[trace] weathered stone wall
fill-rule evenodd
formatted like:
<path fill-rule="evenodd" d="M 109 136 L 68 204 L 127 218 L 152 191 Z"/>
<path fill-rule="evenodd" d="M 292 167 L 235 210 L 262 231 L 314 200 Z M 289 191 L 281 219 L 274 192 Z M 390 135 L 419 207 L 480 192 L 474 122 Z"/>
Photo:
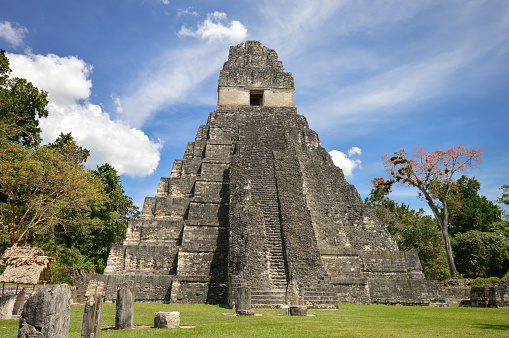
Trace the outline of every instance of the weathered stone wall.
<path fill-rule="evenodd" d="M 282 62 L 278 60 L 278 56 L 275 51 L 264 46 L 259 41 L 248 41 L 235 46 L 231 46 L 228 60 L 224 65 L 220 73 L 219 82 L 219 87 L 241 86 L 246 87 L 288 88 L 295 89 L 292 74 L 284 72 L 284 68 Z"/>
<path fill-rule="evenodd" d="M 443 293 L 438 281 L 411 279 L 392 279 L 372 278 L 368 280 L 368 284 L 370 295 L 371 304 L 393 304 L 416 305 L 430 305 L 441 306 L 445 304 Z"/>
<path fill-rule="evenodd" d="M 135 284 L 135 300 L 138 302 L 169 302 L 170 298 L 170 293 L 173 276 L 169 275 L 147 275 L 141 273 L 137 274 L 121 274 L 111 275 L 105 274 L 101 275 L 97 274 L 93 276 L 89 284 L 86 297 L 96 294 L 103 294 L 106 301 L 112 301 L 116 300 L 117 294 L 117 289 L 118 285 L 128 280 L 133 280 Z"/>

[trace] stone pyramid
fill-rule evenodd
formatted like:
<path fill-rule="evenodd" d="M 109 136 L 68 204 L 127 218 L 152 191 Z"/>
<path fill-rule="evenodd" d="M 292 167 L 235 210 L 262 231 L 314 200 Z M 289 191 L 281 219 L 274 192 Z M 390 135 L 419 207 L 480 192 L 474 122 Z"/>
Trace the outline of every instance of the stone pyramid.
<path fill-rule="evenodd" d="M 137 301 L 157 301 L 175 303 L 215 303 L 232 304 L 234 290 L 239 286 L 250 287 L 253 306 L 261 307 L 299 301 L 311 307 L 336 307 L 337 303 L 436 304 L 444 301 L 438 282 L 425 280 L 417 253 L 399 251 L 395 241 L 363 202 L 355 187 L 346 181 L 341 169 L 335 166 L 326 150 L 321 147 L 318 135 L 310 129 L 304 116 L 298 114 L 294 102 L 294 81 L 291 73 L 285 72 L 276 52 L 255 41 L 247 41 L 231 48 L 219 78 L 217 110 L 210 114 L 206 125 L 200 126 L 194 142 L 188 142 L 183 158 L 174 162 L 170 177 L 161 178 L 155 197 L 146 198 L 140 219 L 131 221 L 123 246 L 112 246 L 104 275 L 95 275 L 87 291 L 103 290 L 108 301 L 116 298 L 116 285 L 127 279 L 135 280 L 137 287 Z"/>

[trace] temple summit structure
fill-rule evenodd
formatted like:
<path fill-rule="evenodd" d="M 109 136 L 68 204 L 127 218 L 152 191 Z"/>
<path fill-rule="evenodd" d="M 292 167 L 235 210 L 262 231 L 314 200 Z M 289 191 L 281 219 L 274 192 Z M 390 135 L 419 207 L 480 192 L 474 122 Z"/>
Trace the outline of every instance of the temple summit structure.
<path fill-rule="evenodd" d="M 137 301 L 180 303 L 221 303 L 232 306 L 236 287 L 248 287 L 251 291 L 251 302 L 254 307 L 267 307 L 291 302 L 318 308 L 335 308 L 338 303 L 375 304 L 439 305 L 445 302 L 438 281 L 425 280 L 417 253 L 399 251 L 396 242 L 363 202 L 355 187 L 345 180 L 342 170 L 334 165 L 330 156 L 321 145 L 317 133 L 310 129 L 305 117 L 298 114 L 294 102 L 294 80 L 291 73 L 285 72 L 276 52 L 254 40 L 232 46 L 219 77 L 217 109 L 210 113 L 207 123 L 199 127 L 195 140 L 188 143 L 182 159 L 175 160 L 170 176 L 161 178 L 156 195 L 145 199 L 141 218 L 130 221 L 123 246 L 112 246 L 104 274 L 94 276 L 87 292 L 103 291 L 107 301 L 116 298 L 116 286 L 127 279 L 136 281 Z"/>

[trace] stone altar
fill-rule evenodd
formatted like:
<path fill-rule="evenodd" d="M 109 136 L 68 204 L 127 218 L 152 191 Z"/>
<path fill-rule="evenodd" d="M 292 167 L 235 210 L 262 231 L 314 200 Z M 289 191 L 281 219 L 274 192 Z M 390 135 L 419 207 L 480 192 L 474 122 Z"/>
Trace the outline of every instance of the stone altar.
<path fill-rule="evenodd" d="M 156 195 L 145 199 L 141 218 L 130 222 L 123 246 L 112 246 L 104 275 L 95 275 L 89 287 L 90 293 L 98 289 L 103 291 L 107 300 L 114 300 L 116 285 L 127 279 L 135 281 L 137 301 L 155 301 L 175 303 L 227 303 L 234 307 L 234 290 L 239 287 L 250 287 L 253 307 L 265 307 L 286 303 L 285 295 L 289 283 L 300 296 L 299 302 L 309 307 L 326 308 L 337 307 L 337 303 L 431 305 L 445 302 L 438 282 L 425 280 L 417 253 L 399 251 L 395 241 L 363 202 L 355 187 L 345 180 L 342 170 L 334 165 L 327 151 L 321 147 L 318 135 L 310 129 L 304 116 L 298 114 L 294 102 L 294 81 L 291 73 L 285 72 L 276 52 L 255 41 L 248 41 L 232 47 L 219 77 L 217 110 L 210 114 L 206 125 L 200 125 L 194 142 L 188 143 L 182 159 L 175 160 L 170 176 L 161 178 Z"/>

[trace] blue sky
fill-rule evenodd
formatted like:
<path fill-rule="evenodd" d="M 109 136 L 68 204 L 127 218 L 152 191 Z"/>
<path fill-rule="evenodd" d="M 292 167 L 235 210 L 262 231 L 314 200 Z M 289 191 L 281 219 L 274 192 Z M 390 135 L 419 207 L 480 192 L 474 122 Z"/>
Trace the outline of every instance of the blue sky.
<path fill-rule="evenodd" d="M 49 117 L 41 121 L 44 142 L 52 142 L 60 132 L 71 132 L 79 144 L 91 150 L 90 168 L 107 161 L 120 172 L 126 192 L 141 207 L 144 197 L 155 195 L 159 178 L 169 176 L 173 160 L 182 158 L 186 143 L 194 140 L 198 126 L 205 123 L 217 104 L 217 82 L 222 65 L 227 59 L 229 46 L 248 40 L 257 40 L 277 51 L 285 69 L 294 75 L 296 107 L 320 136 L 322 144 L 344 170 L 348 181 L 356 186 L 363 198 L 371 189 L 370 180 L 383 174 L 382 156 L 403 148 L 410 151 L 418 146 L 428 151 L 459 146 L 482 148 L 485 158 L 480 170 L 469 172 L 482 183 L 481 193 L 493 200 L 500 196 L 499 186 L 509 183 L 508 129 L 509 123 L 509 1 L 442 1 L 343 1 L 339 0 L 253 1 L 100 0 L 78 1 L 4 1 L 0 15 L 0 48 L 7 50 L 14 76 L 25 77 L 50 94 Z M 413 208 L 425 207 L 412 188 L 397 188 L 391 195 L 396 201 L 408 203 Z"/>

